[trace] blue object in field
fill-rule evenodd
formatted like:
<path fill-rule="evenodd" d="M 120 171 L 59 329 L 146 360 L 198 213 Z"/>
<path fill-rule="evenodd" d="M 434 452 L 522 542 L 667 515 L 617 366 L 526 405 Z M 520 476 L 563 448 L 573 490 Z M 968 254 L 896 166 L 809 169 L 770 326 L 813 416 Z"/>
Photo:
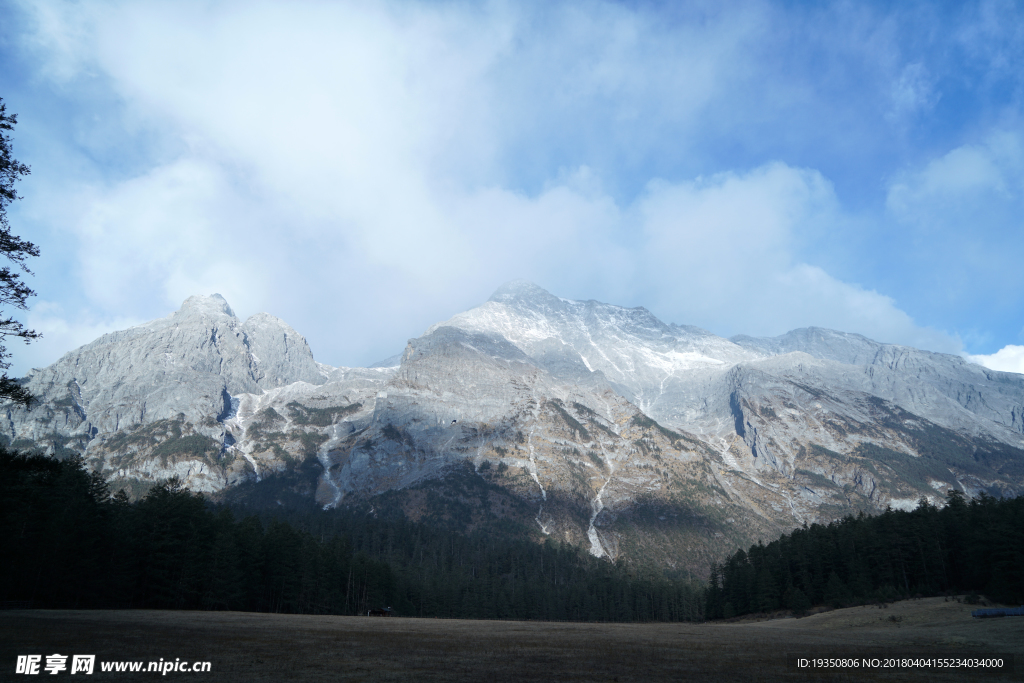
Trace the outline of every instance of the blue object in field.
<path fill-rule="evenodd" d="M 972 611 L 972 617 L 977 618 L 1002 617 L 1005 616 L 1024 616 L 1024 605 L 1019 608 L 1000 608 L 980 609 Z"/>

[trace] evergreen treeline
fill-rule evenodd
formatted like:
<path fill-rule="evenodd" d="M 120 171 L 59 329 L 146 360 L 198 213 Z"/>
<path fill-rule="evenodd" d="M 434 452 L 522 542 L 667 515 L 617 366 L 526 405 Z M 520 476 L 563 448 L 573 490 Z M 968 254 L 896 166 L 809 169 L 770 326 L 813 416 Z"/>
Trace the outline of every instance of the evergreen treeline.
<path fill-rule="evenodd" d="M 947 505 L 939 509 L 922 499 L 915 511 L 889 511 L 877 516 L 850 516 L 827 525 L 805 526 L 766 545 L 759 544 L 737 552 L 712 572 L 706 594 L 708 619 L 786 608 L 802 614 L 815 603 L 838 607 L 904 598 L 957 593 L 982 593 L 995 601 L 1010 604 L 1024 604 L 1024 498 L 998 499 L 984 495 L 968 503 L 961 492 L 952 491 Z"/>
<path fill-rule="evenodd" d="M 390 606 L 401 616 L 614 621 L 702 620 L 704 593 L 693 585 L 656 576 L 640 576 L 567 545 L 482 534 L 466 535 L 400 520 L 379 520 L 361 513 L 332 512 L 312 516 L 292 515 L 293 524 L 267 515 L 237 519 L 229 508 L 216 508 L 175 481 L 153 487 L 145 497 L 132 504 L 123 493 L 112 496 L 100 474 L 89 473 L 78 458 L 60 461 L 39 455 L 18 455 L 0 449 L 0 602 L 29 602 L 36 607 L 206 609 L 358 615 L 371 608 Z"/>
<path fill-rule="evenodd" d="M 593 557 L 573 545 L 547 541 L 541 544 L 512 529 L 465 535 L 442 526 L 414 523 L 402 518 L 377 519 L 362 512 L 331 511 L 308 514 L 292 511 L 284 519 L 321 537 L 340 536 L 348 539 L 354 550 L 386 563 L 393 571 L 395 586 L 388 604 L 402 615 L 445 618 L 526 619 L 581 621 L 703 621 L 704 589 L 688 581 L 670 580 L 657 573 L 631 570 Z"/>

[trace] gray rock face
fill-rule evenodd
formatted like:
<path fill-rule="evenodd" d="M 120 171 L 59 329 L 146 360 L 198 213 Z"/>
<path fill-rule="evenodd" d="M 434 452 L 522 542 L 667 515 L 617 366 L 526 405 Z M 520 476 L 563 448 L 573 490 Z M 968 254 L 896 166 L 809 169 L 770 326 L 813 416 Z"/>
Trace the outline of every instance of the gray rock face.
<path fill-rule="evenodd" d="M 377 394 L 370 423 L 329 445 L 323 464 L 327 473 L 317 501 L 336 506 L 350 497 L 403 488 L 436 476 L 461 463 L 469 463 L 479 472 L 489 472 L 492 481 L 534 507 L 533 522 L 542 534 L 581 545 L 597 555 L 616 557 L 621 553 L 618 527 L 639 495 L 658 500 L 671 478 L 696 500 L 702 487 L 717 487 L 716 475 L 705 459 L 710 453 L 698 438 L 659 427 L 613 389 L 600 373 L 587 372 L 580 382 L 568 381 L 558 366 L 552 373 L 505 338 L 441 325 L 409 344 L 399 369 Z M 747 531 L 767 535 L 781 528 L 774 520 L 761 519 L 734 501 L 720 500 L 720 505 L 746 524 Z"/>
<path fill-rule="evenodd" d="M 974 418 L 966 416 L 948 403 L 953 401 L 973 416 L 985 419 L 977 433 L 988 430 L 997 438 L 1019 445 L 1023 442 L 1002 432 L 1001 428 L 1018 435 L 1024 434 L 1022 407 L 1024 403 L 1024 375 L 991 370 L 954 355 L 929 352 L 902 346 L 878 343 L 858 335 L 817 328 L 804 328 L 773 338 L 734 337 L 732 341 L 744 347 L 772 355 L 802 352 L 817 358 L 859 368 L 862 378 L 841 369 L 843 382 L 871 394 L 884 397 L 937 422 L 961 429 L 971 429 Z"/>
<path fill-rule="evenodd" d="M 884 345 L 857 334 L 839 332 L 827 329 L 811 327 L 794 330 L 778 337 L 770 338 L 758 338 L 742 335 L 731 337 L 731 341 L 745 348 L 755 350 L 767 356 L 774 356 L 799 351 L 817 358 L 831 360 L 850 365 L 867 365 L 873 362 L 878 352 Z"/>
<path fill-rule="evenodd" d="M 559 376 L 576 381 L 592 372 L 599 372 L 626 398 L 651 415 L 659 414 L 667 392 L 671 392 L 674 378 L 727 368 L 736 362 L 764 357 L 764 353 L 751 351 L 699 328 L 664 324 L 643 307 L 628 309 L 594 301 L 580 302 L 557 298 L 531 283 L 516 281 L 503 286 L 485 304 L 432 327 L 448 326 L 503 337 L 522 350 L 541 366 Z"/>
<path fill-rule="evenodd" d="M 529 283 L 514 282 L 502 287 L 486 304 L 438 324 L 507 339 L 537 364 L 564 382 L 583 383 L 589 375 L 603 377 L 620 394 L 663 425 L 698 436 L 717 453 L 723 478 L 736 471 L 760 482 L 770 470 L 785 479 L 773 485 L 791 488 L 810 448 L 819 446 L 840 457 L 886 449 L 919 458 L 938 451 L 921 430 L 950 430 L 948 434 L 995 444 L 1009 460 L 1024 456 L 1020 417 L 1024 403 L 1024 376 L 990 371 L 953 356 L 875 342 L 862 336 L 814 328 L 797 330 L 772 340 L 743 337 L 726 340 L 698 328 L 664 324 L 643 308 L 627 309 L 593 301 L 581 302 L 562 300 Z M 892 500 L 962 487 L 968 469 L 973 472 L 973 490 L 1018 491 L 1022 482 L 989 469 L 983 474 L 955 464 L 934 470 L 928 489 L 893 494 Z M 812 506 L 798 513 L 799 485 L 786 505 L 797 519 L 812 517 Z M 899 410 L 914 416 L 902 427 L 879 427 L 878 419 L 892 420 Z M 881 400 L 885 410 L 871 402 Z"/>
<path fill-rule="evenodd" d="M 504 337 L 550 372 L 576 380 L 589 372 L 600 372 L 624 396 L 656 420 L 717 439 L 735 434 L 729 400 L 737 374 L 749 369 L 782 377 L 803 376 L 813 384 L 840 387 L 884 398 L 940 425 L 1023 447 L 1024 376 L 988 370 L 954 356 L 875 342 L 862 336 L 817 328 L 800 329 L 770 340 L 738 336 L 729 341 L 698 328 L 664 324 L 643 308 L 627 309 L 602 303 L 565 301 L 530 283 L 516 281 L 501 287 L 486 304 L 439 324 Z M 807 356 L 831 363 L 810 363 Z"/>
<path fill-rule="evenodd" d="M 26 387 L 37 396 L 71 401 L 81 430 L 86 434 L 111 433 L 145 423 L 184 415 L 186 421 L 198 424 L 229 410 L 230 395 L 273 388 L 297 381 L 321 383 L 327 379 L 318 367 L 304 338 L 283 322 L 266 314 L 257 314 L 242 324 L 221 296 L 191 297 L 171 316 L 123 331 L 109 334 L 66 355 L 50 367 L 29 373 Z M 36 438 L 49 427 L 45 404 L 10 423 L 12 438 Z"/>
<path fill-rule="evenodd" d="M 241 327 L 242 335 L 253 362 L 246 369 L 245 375 L 238 378 L 239 388 L 250 379 L 261 389 L 283 386 L 298 381 L 314 384 L 324 383 L 330 373 L 324 370 L 314 361 L 312 353 L 305 339 L 288 325 L 279 319 L 266 313 L 257 313 L 246 320 Z"/>
<path fill-rule="evenodd" d="M 70 439 L 79 450 L 104 441 L 106 437 L 163 421 L 175 421 L 189 425 L 195 433 L 222 443 L 226 435 L 221 421 L 232 413 L 238 395 L 266 391 L 299 381 L 315 384 L 325 383 L 334 369 L 317 365 L 304 338 L 288 325 L 268 314 L 259 314 L 242 323 L 220 295 L 189 297 L 174 314 L 130 329 L 106 335 L 70 353 L 48 368 L 32 371 L 27 378 L 27 388 L 42 400 L 30 410 L 14 407 L 6 408 L 8 436 L 15 442 L 44 442 Z M 161 468 L 149 468 L 155 478 L 161 478 Z"/>
<path fill-rule="evenodd" d="M 820 330 L 796 332 L 782 340 L 725 340 L 698 328 L 666 325 L 644 310 L 560 299 L 529 283 L 515 282 L 502 287 L 485 304 L 431 327 L 423 337 L 411 341 L 398 370 L 379 393 L 367 427 L 333 444 L 324 461 L 330 487 L 320 501 L 331 506 L 350 496 L 407 487 L 441 473 L 454 462 L 497 463 L 510 469 L 497 482 L 538 506 L 535 521 L 543 531 L 589 547 L 594 554 L 616 556 L 623 544 L 637 543 L 637 524 L 623 526 L 638 505 L 654 505 L 729 522 L 721 531 L 738 544 L 772 535 L 803 522 L 826 521 L 853 511 L 915 506 L 922 496 L 939 503 L 948 489 L 1011 495 L 1024 490 L 1024 453 L 1016 426 L 1024 393 L 1018 376 L 993 376 L 954 357 L 880 344 L 859 336 Z M 685 534 L 648 541 L 646 547 L 672 548 Z M 708 536 L 689 537 L 690 548 L 706 548 L 716 542 Z"/>

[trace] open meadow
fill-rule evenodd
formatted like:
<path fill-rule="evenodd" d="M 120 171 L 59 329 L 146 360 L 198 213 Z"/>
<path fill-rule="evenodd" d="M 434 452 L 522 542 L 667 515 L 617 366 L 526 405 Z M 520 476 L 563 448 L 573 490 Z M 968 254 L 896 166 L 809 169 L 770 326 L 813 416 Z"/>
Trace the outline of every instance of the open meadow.
<path fill-rule="evenodd" d="M 971 619 L 969 605 L 930 598 L 891 604 L 887 607 L 867 606 L 826 612 L 803 618 L 702 624 L 618 624 L 450 620 L 263 614 L 229 612 L 16 610 L 0 612 L 0 649 L 4 680 L 27 679 L 14 675 L 16 655 L 96 654 L 98 671 L 87 680 L 154 680 L 159 674 L 102 673 L 98 662 L 122 660 L 152 661 L 176 659 L 211 662 L 210 673 L 170 672 L 164 678 L 210 681 L 601 681 L 638 682 L 696 680 L 745 681 L 849 680 L 854 681 L 970 681 L 1024 680 L 1024 618 Z M 850 670 L 836 673 L 800 670 L 786 662 L 789 654 L 811 657 L 848 654 L 859 657 L 948 656 L 955 654 L 1014 654 L 1017 672 Z"/>

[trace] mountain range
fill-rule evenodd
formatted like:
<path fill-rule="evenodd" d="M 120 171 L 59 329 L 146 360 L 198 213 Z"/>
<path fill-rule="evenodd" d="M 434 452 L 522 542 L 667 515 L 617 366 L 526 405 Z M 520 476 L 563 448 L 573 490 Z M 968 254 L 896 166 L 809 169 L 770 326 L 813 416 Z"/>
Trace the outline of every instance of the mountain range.
<path fill-rule="evenodd" d="M 57 457 L 79 454 L 117 488 L 137 497 L 155 482 L 177 475 L 191 488 L 227 501 L 260 500 L 271 505 L 363 506 L 369 514 L 395 514 L 470 530 L 518 527 L 536 536 L 585 546 L 593 555 L 704 575 L 713 563 L 736 549 L 806 524 L 831 521 L 846 514 L 915 507 L 921 498 L 940 504 L 950 490 L 1009 497 L 1024 492 L 1024 375 L 989 370 L 956 356 L 872 341 L 859 335 L 818 328 L 799 329 L 775 338 L 720 337 L 699 328 L 664 323 L 645 309 L 562 299 L 527 281 L 503 284 L 484 304 L 432 326 L 394 358 L 370 368 L 333 367 L 317 362 L 304 338 L 283 321 L 262 312 L 242 322 L 220 295 L 190 297 L 170 316 L 99 338 L 20 380 L 37 399 L 30 409 L 5 405 L 5 435 L 13 448 L 39 449 Z"/>

